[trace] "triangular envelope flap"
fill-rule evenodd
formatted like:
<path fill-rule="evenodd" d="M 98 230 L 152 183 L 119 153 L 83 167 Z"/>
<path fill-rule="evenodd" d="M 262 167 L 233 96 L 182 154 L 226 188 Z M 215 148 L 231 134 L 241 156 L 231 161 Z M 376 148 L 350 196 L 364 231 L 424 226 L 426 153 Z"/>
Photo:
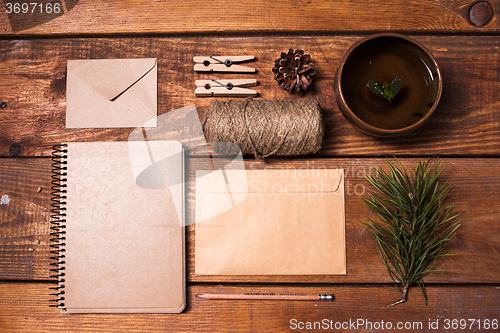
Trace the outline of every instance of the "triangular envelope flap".
<path fill-rule="evenodd" d="M 106 59 L 84 60 L 72 60 L 68 61 L 68 71 L 71 71 L 79 77 L 83 79 L 108 100 L 112 100 L 118 96 L 147 74 L 157 65 L 157 58 L 145 58 L 143 59 Z"/>
<path fill-rule="evenodd" d="M 207 186 L 203 186 L 201 190 L 208 194 L 227 193 L 226 180 L 233 194 L 242 193 L 247 194 L 251 193 L 260 194 L 288 195 L 293 194 L 305 194 L 310 195 L 335 193 L 337 195 L 342 195 L 342 191 L 343 169 L 306 169 L 302 170 L 290 169 L 267 169 L 265 170 L 224 170 L 225 176 L 223 178 L 223 172 L 219 170 L 213 172 L 207 171 L 201 171 L 197 177 L 205 176 L 203 182 L 209 182 Z"/>

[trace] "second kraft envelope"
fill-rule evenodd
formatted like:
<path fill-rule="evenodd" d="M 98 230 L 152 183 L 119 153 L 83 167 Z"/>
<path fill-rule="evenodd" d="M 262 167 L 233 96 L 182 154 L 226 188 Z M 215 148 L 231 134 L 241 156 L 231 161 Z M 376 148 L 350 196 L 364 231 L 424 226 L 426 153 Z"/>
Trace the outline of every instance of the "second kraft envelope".
<path fill-rule="evenodd" d="M 344 173 L 342 169 L 267 169 L 265 170 L 231 170 L 197 171 L 196 192 L 195 273 L 201 275 L 287 275 L 346 274 L 344 187 Z"/>

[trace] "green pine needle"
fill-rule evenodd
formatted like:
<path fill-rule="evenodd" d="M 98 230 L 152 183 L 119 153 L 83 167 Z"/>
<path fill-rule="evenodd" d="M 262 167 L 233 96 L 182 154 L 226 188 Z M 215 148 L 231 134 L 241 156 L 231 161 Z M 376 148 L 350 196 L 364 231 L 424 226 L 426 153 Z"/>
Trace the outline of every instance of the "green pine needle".
<path fill-rule="evenodd" d="M 452 215 L 453 205 L 442 205 L 453 185 L 447 182 L 439 187 L 438 178 L 445 167 L 439 168 L 440 162 L 438 158 L 433 168 L 430 159 L 424 163 L 419 160 L 415 170 L 409 175 L 397 158 L 396 162 L 399 166 L 387 159 L 391 171 L 387 173 L 381 168 L 375 171 L 379 177 L 375 178 L 369 175 L 365 177 L 379 193 L 372 192 L 370 198 L 363 197 L 364 205 L 377 214 L 379 221 L 368 218 L 367 222 L 362 222 L 376 241 L 378 251 L 392 279 L 402 294 L 401 299 L 389 305 L 391 306 L 405 302 L 409 288 L 414 282 L 418 284 L 424 296 L 426 305 L 428 301 L 423 276 L 432 271 L 430 269 L 437 259 L 448 253 L 447 244 L 454 236 L 457 229 L 461 224 L 460 220 L 447 226 L 457 215 Z"/>

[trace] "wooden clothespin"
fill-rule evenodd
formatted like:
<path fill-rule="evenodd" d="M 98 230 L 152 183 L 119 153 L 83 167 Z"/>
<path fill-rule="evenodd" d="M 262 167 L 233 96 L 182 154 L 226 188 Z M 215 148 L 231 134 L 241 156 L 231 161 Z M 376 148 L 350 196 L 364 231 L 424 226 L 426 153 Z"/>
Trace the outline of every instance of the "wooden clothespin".
<path fill-rule="evenodd" d="M 201 97 L 216 97 L 220 96 L 227 97 L 257 97 L 257 91 L 251 89 L 247 89 L 244 87 L 251 87 L 257 85 L 257 80 L 253 79 L 235 79 L 233 80 L 196 80 L 195 83 L 196 87 L 195 91 L 195 95 Z"/>
<path fill-rule="evenodd" d="M 249 67 L 246 66 L 236 65 L 233 63 L 246 61 L 255 59 L 254 55 L 247 55 L 243 56 L 217 56 L 205 57 L 201 56 L 199 57 L 196 56 L 192 58 L 196 63 L 193 70 L 200 72 L 229 72 L 252 73 L 257 69 Z"/>

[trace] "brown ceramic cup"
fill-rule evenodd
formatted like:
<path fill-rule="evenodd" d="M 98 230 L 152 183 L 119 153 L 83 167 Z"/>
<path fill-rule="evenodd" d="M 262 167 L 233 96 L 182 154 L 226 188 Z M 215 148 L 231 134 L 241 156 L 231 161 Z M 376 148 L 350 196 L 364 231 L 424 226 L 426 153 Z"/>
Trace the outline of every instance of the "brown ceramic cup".
<path fill-rule="evenodd" d="M 358 129 L 367 134 L 379 137 L 390 137 L 397 136 L 411 132 L 423 124 L 432 114 L 436 108 L 440 99 L 442 91 L 442 80 L 439 68 L 432 54 L 424 47 L 410 38 L 399 34 L 389 33 L 382 33 L 369 36 L 360 40 L 351 46 L 342 58 L 335 74 L 335 96 L 340 109 L 344 116 Z M 385 83 L 390 84 L 395 78 L 401 78 L 402 86 L 399 92 L 390 102 L 372 91 L 369 87 L 368 81 L 375 81 L 380 87 Z"/>

